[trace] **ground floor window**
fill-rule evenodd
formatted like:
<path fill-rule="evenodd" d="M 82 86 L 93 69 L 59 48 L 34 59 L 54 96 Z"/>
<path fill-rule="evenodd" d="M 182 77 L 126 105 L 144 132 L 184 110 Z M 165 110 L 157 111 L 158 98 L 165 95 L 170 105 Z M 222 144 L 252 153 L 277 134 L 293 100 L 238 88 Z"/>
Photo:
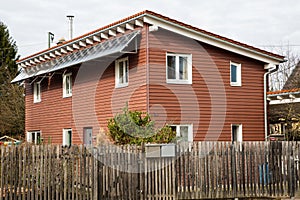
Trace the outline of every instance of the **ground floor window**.
<path fill-rule="evenodd" d="M 41 135 L 41 131 L 39 130 L 37 131 L 31 131 L 27 132 L 27 142 L 29 142 L 35 144 L 40 144 L 42 141 Z"/>
<path fill-rule="evenodd" d="M 169 126 L 174 130 L 172 131 L 176 131 L 176 135 L 179 139 L 180 141 L 193 142 L 193 127 L 190 123 L 189 125 L 173 125 Z"/>
<path fill-rule="evenodd" d="M 92 127 L 85 127 L 83 130 L 83 141 L 85 145 L 92 145 L 92 139 L 93 131 Z"/>
<path fill-rule="evenodd" d="M 232 124 L 231 127 L 232 141 L 235 142 L 242 142 L 243 139 L 242 134 L 242 124 Z"/>
<path fill-rule="evenodd" d="M 68 128 L 64 129 L 63 130 L 63 144 L 61 145 L 66 146 L 71 146 L 72 144 L 72 129 Z"/>

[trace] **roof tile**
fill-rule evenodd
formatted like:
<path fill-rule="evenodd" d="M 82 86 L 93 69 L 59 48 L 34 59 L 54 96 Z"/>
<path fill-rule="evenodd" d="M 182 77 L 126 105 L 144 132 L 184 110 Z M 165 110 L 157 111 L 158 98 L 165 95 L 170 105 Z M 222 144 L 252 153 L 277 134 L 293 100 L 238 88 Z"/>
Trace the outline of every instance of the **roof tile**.
<path fill-rule="evenodd" d="M 299 92 L 300 90 L 300 88 L 294 88 L 290 89 L 282 90 L 275 91 L 271 91 L 267 92 L 267 95 L 272 95 L 281 94 L 288 93 Z"/>

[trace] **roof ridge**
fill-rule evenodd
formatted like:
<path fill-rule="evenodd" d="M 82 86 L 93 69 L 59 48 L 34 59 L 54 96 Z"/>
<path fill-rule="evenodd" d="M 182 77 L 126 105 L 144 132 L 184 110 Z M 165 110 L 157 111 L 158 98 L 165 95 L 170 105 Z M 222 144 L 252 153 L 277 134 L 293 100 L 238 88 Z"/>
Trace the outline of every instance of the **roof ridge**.
<path fill-rule="evenodd" d="M 89 32 L 70 40 L 66 41 L 63 43 L 41 51 L 18 60 L 18 62 L 22 62 L 23 61 L 44 53 L 59 47 L 60 46 L 70 43 L 101 31 L 125 22 L 128 21 L 132 20 L 135 18 L 141 17 L 144 15 L 150 15 L 175 24 L 186 27 L 186 28 L 191 29 L 195 31 L 200 32 L 211 37 L 219 39 L 245 48 L 254 50 L 254 51 L 263 53 L 263 54 L 282 59 L 285 57 L 280 55 L 279 55 L 250 45 L 236 41 L 237 40 L 230 39 L 226 37 L 207 31 L 177 20 L 165 16 L 161 14 L 159 14 L 150 10 L 145 10 L 129 16 L 117 21 L 97 29 Z"/>

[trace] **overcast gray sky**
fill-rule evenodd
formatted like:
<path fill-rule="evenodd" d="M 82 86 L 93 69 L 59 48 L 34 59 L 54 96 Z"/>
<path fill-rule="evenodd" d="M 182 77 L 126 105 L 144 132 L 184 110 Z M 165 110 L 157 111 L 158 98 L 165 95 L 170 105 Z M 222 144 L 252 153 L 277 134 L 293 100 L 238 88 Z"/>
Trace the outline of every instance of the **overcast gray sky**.
<path fill-rule="evenodd" d="M 294 50 L 300 54 L 300 0 L 253 0 L 249 1 L 235 0 L 135 0 L 128 1 L 122 0 L 55 0 L 48 1 L 36 0 L 10 0 L 0 4 L 0 21 L 3 21 L 8 27 L 11 35 L 17 43 L 20 56 L 24 57 L 47 48 L 48 43 L 47 34 L 49 31 L 55 34 L 55 41 L 62 37 L 69 39 L 68 28 L 68 20 L 65 15 L 75 15 L 74 22 L 74 37 L 81 35 L 136 13 L 147 9 L 181 21 L 197 27 L 232 39 L 262 48 L 265 48 L 261 45 L 285 45 L 289 44 Z"/>

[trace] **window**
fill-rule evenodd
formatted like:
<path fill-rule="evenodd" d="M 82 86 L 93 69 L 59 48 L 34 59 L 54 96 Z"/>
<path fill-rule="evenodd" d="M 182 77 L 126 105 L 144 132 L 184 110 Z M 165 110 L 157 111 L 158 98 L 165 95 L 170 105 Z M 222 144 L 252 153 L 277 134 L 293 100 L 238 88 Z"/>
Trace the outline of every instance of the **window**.
<path fill-rule="evenodd" d="M 237 64 L 237 63 L 230 62 L 230 82 L 231 86 L 240 86 L 242 85 L 241 78 L 241 64 Z"/>
<path fill-rule="evenodd" d="M 232 142 L 242 142 L 242 125 L 240 124 L 232 124 L 231 126 L 232 138 Z"/>
<path fill-rule="evenodd" d="M 71 146 L 72 144 L 72 129 L 68 129 L 70 128 L 66 129 L 63 129 L 63 146 Z"/>
<path fill-rule="evenodd" d="M 93 130 L 92 127 L 85 127 L 83 130 L 83 135 L 84 133 L 83 137 L 83 141 L 85 145 L 92 145 L 92 141 L 93 133 L 92 135 Z"/>
<path fill-rule="evenodd" d="M 28 132 L 27 133 L 27 142 L 33 143 L 34 144 L 40 144 L 42 141 L 41 135 L 41 131 L 30 131 Z"/>
<path fill-rule="evenodd" d="M 129 64 L 128 63 L 128 57 L 124 58 L 116 60 L 115 65 L 115 86 L 118 87 L 123 87 L 128 86 L 128 81 L 129 77 L 128 68 Z"/>
<path fill-rule="evenodd" d="M 33 87 L 34 93 L 34 103 L 42 102 L 41 101 L 41 87 L 40 82 L 35 82 L 34 85 L 34 89 Z"/>
<path fill-rule="evenodd" d="M 190 54 L 179 54 L 167 53 L 166 63 L 167 67 L 166 71 L 167 71 L 166 75 L 167 83 L 186 84 L 192 84 L 192 55 Z"/>
<path fill-rule="evenodd" d="M 193 142 L 193 129 L 192 125 L 172 125 L 170 126 L 174 132 L 175 130 L 176 132 L 176 136 L 180 138 L 180 141 Z"/>
<path fill-rule="evenodd" d="M 63 97 L 71 97 L 72 95 L 72 74 L 71 73 L 63 75 Z"/>

